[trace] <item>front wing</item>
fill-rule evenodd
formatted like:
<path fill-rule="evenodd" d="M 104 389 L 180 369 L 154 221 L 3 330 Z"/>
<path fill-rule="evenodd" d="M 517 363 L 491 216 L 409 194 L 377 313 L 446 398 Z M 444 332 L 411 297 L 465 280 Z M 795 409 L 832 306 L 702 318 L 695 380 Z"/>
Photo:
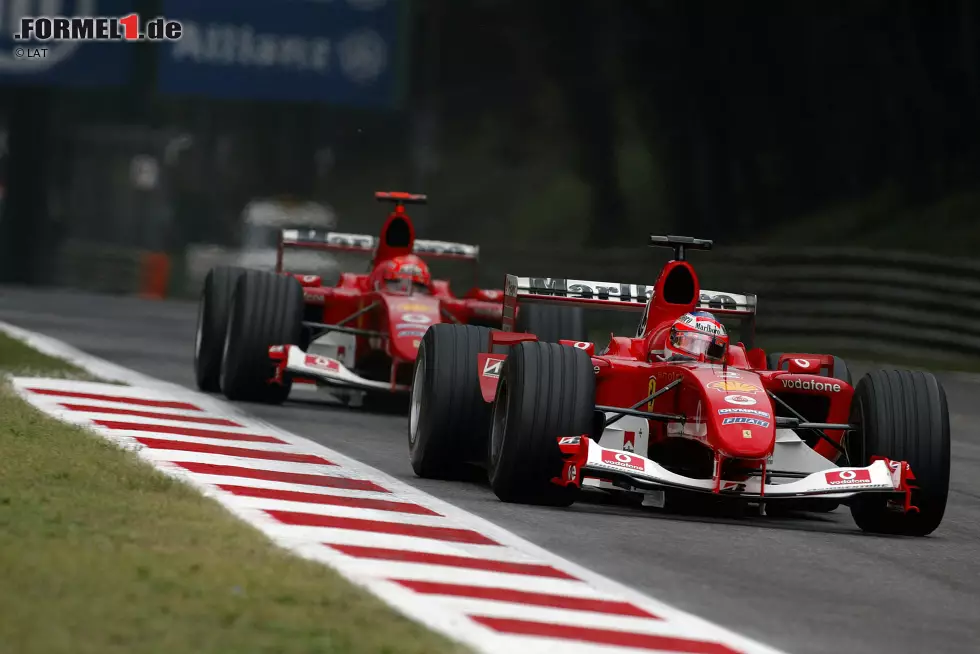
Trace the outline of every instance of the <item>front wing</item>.
<path fill-rule="evenodd" d="M 361 390 L 400 392 L 410 392 L 410 386 L 369 379 L 359 376 L 334 358 L 308 353 L 296 345 L 278 345 L 269 348 L 269 356 L 275 364 L 275 374 L 269 383 L 282 383 L 289 376 L 313 379 L 319 384 Z"/>
<path fill-rule="evenodd" d="M 716 487 L 716 480 L 690 478 L 670 471 L 654 461 L 637 454 L 604 448 L 586 436 L 560 438 L 559 445 L 566 457 L 561 476 L 552 480 L 559 485 L 580 487 L 585 478 L 609 480 L 626 490 L 651 491 L 671 488 L 749 498 L 765 499 L 776 498 L 824 497 L 845 498 L 860 493 L 874 492 L 899 493 L 904 495 L 905 510 L 917 510 L 911 503 L 911 481 L 915 479 L 907 463 L 875 456 L 870 466 L 826 469 L 786 483 L 765 483 L 761 475 L 744 480 L 731 481 L 722 479 Z"/>

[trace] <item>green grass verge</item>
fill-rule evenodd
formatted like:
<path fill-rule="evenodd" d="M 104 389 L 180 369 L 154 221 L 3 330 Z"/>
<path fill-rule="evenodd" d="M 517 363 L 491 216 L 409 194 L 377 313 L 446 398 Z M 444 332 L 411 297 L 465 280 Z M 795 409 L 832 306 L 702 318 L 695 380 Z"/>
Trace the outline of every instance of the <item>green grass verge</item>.
<path fill-rule="evenodd" d="M 0 371 L 25 376 L 37 376 L 86 380 L 95 380 L 95 378 L 84 370 L 62 360 L 44 354 L 35 350 L 24 343 L 0 332 Z"/>
<path fill-rule="evenodd" d="M 95 434 L 48 418 L 17 397 L 7 383 L 0 381 L 0 625 L 0 650 L 21 654 L 204 653 L 425 653 L 464 652 L 463 648 L 406 619 L 366 592 L 348 583 L 324 565 L 293 556 L 189 486 L 167 476 Z M 31 350 L 19 342 L 0 336 L 0 372 L 74 376 L 79 369 Z"/>

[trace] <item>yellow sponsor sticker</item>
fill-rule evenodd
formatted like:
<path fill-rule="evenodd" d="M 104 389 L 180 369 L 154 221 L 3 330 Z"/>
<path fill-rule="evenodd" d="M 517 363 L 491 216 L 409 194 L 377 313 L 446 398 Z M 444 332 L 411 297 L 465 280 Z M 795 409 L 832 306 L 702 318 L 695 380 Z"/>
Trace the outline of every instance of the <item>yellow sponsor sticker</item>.
<path fill-rule="evenodd" d="M 724 381 L 717 381 L 707 384 L 707 388 L 729 393 L 749 393 L 747 394 L 762 392 L 763 389 L 758 386 L 735 380 L 726 380 Z"/>
<path fill-rule="evenodd" d="M 657 382 L 655 377 L 650 377 L 648 384 L 648 396 L 656 392 Z M 652 412 L 654 406 L 655 400 L 650 400 L 646 406 L 646 411 Z"/>
<path fill-rule="evenodd" d="M 432 307 L 426 304 L 410 303 L 400 304 L 397 308 L 398 311 L 403 312 L 426 312 L 430 311 Z"/>
<path fill-rule="evenodd" d="M 413 341 L 413 348 L 418 349 L 420 346 L 420 340 L 416 339 L 414 340 Z"/>
<path fill-rule="evenodd" d="M 750 439 L 752 438 L 752 431 L 749 429 L 745 429 L 742 431 L 743 437 L 743 438 Z"/>

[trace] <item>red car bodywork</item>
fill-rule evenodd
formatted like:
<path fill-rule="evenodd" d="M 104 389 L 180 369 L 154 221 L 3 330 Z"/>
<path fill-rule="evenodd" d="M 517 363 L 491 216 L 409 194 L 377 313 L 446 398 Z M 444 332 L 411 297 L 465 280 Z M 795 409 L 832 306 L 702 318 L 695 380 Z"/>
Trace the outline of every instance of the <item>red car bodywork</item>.
<path fill-rule="evenodd" d="M 566 461 L 559 485 L 580 484 L 588 478 L 607 482 L 616 478 L 635 490 L 674 487 L 718 493 L 729 491 L 759 497 L 779 486 L 747 481 L 752 477 L 764 479 L 780 474 L 771 463 L 777 446 L 777 411 L 787 421 L 785 410 L 770 393 L 806 416 L 807 424 L 821 424 L 824 436 L 803 441 L 825 459 L 824 464 L 787 474 L 802 481 L 787 487 L 796 489 L 795 495 L 839 495 L 861 491 L 875 473 L 875 489 L 905 494 L 905 510 L 912 510 L 908 480 L 914 479 L 907 463 L 886 460 L 871 471 L 835 467 L 845 430 L 831 428 L 847 426 L 854 387 L 833 376 L 834 356 L 790 353 L 781 355 L 777 369 L 768 369 L 765 351 L 753 345 L 756 296 L 703 291 L 693 267 L 684 259 L 666 263 L 653 287 L 572 280 L 520 278 L 508 275 L 505 284 L 503 330 L 490 333 L 489 352 L 536 337 L 513 331 L 518 301 L 569 304 L 636 312 L 640 317 L 636 336 L 614 336 L 598 354 L 594 343 L 562 341 L 563 345 L 584 349 L 591 358 L 596 378 L 596 407 L 606 418 L 617 408 L 660 414 L 656 419 L 645 419 L 645 450 L 634 450 L 622 443 L 606 446 L 609 423 L 592 434 L 569 435 L 558 440 Z M 724 365 L 692 361 L 660 360 L 671 325 L 681 316 L 697 309 L 710 311 L 721 319 L 741 319 L 741 340 L 730 345 Z M 492 404 L 506 354 L 479 354 L 480 385 L 484 400 Z M 675 382 L 671 390 L 647 402 L 655 391 Z M 635 432 L 627 432 L 622 438 L 634 439 Z M 812 490 L 806 490 L 804 480 L 812 481 Z"/>
<path fill-rule="evenodd" d="M 412 369 L 422 335 L 429 326 L 442 322 L 497 326 L 501 324 L 502 290 L 473 288 L 460 298 L 453 294 L 448 280 L 434 278 L 426 292 L 404 295 L 373 287 L 371 274 L 393 258 L 413 254 L 428 258 L 478 262 L 479 248 L 471 245 L 416 239 L 414 226 L 405 208 L 406 204 L 426 202 L 426 196 L 396 192 L 377 192 L 376 199 L 396 204 L 383 226 L 379 238 L 357 234 L 301 232 L 297 230 L 284 230 L 280 240 L 277 259 L 277 272 L 283 272 L 284 249 L 299 248 L 366 253 L 372 255 L 370 271 L 363 273 L 343 273 L 335 286 L 324 286 L 320 276 L 293 274 L 303 287 L 307 324 L 320 324 L 326 331 L 331 325 L 355 336 L 353 354 L 341 350 L 336 358 L 310 354 L 305 356 L 304 366 L 290 366 L 290 346 L 276 346 L 270 349 L 270 357 L 277 362 L 277 380 L 288 371 L 299 382 L 304 376 L 329 384 L 380 391 L 378 384 L 366 385 L 357 383 L 348 375 L 339 378 L 336 374 L 346 355 L 352 354 L 363 381 L 384 382 L 388 391 L 409 391 Z"/>

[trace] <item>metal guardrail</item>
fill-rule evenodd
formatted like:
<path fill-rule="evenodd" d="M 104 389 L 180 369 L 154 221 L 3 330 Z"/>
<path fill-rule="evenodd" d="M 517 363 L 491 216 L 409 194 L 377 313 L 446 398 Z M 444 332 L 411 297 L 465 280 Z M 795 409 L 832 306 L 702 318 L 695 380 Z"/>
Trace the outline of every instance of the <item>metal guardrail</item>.
<path fill-rule="evenodd" d="M 760 345 L 778 342 L 780 349 L 799 343 L 799 348 L 820 348 L 824 351 L 844 350 L 878 356 L 895 355 L 947 362 L 969 356 L 980 362 L 980 261 L 860 248 L 784 248 L 734 247 L 692 254 L 691 258 L 704 286 L 758 295 L 758 334 Z M 486 248 L 481 283 L 492 288 L 500 285 L 505 273 L 540 276 L 621 280 L 627 283 L 652 283 L 666 257 L 645 247 L 601 250 L 550 250 L 546 248 Z M 73 244 L 53 260 L 51 270 L 58 272 L 52 283 L 105 292 L 137 293 L 141 252 L 122 248 L 95 249 L 88 244 Z M 188 270 L 174 272 L 187 283 L 171 284 L 171 295 L 196 299 L 204 271 L 196 257 L 188 257 Z"/>

